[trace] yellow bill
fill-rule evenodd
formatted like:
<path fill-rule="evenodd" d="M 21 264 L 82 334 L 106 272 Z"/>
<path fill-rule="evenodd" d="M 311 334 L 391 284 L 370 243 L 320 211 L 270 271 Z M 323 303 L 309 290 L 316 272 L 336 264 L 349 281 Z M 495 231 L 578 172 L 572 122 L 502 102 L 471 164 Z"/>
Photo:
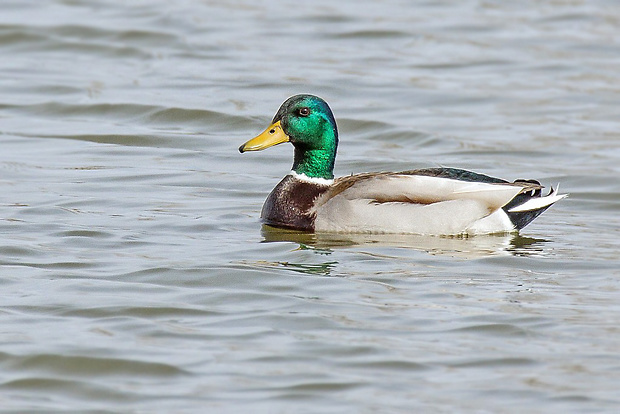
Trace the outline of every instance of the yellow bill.
<path fill-rule="evenodd" d="M 239 147 L 239 151 L 242 153 L 248 151 L 255 151 L 262 150 L 275 145 L 286 142 L 289 142 L 289 138 L 283 131 L 280 120 L 269 126 L 266 130 L 256 137 L 248 141 Z"/>

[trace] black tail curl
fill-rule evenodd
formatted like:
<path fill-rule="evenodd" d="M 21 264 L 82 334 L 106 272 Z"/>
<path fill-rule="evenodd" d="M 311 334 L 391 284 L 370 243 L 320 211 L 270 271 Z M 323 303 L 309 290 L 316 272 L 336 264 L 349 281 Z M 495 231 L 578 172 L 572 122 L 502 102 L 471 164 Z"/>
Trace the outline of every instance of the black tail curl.
<path fill-rule="evenodd" d="M 512 212 L 508 211 L 513 208 L 524 203 L 533 198 L 542 197 L 542 187 L 539 181 L 531 179 L 518 179 L 513 182 L 518 183 L 534 184 L 541 187 L 517 195 L 511 202 L 504 206 L 503 209 L 518 231 L 520 230 L 530 223 L 547 209 L 551 205 L 537 209 L 528 211 Z M 551 188 L 551 192 L 553 192 L 553 188 Z"/>

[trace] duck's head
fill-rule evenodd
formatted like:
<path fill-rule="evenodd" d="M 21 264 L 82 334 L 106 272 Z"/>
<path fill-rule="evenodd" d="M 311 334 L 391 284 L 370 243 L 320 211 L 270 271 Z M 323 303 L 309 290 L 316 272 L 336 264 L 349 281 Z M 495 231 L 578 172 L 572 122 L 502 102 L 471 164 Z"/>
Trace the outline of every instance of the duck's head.
<path fill-rule="evenodd" d="M 291 142 L 295 148 L 295 156 L 292 170 L 310 177 L 333 179 L 333 170 L 338 142 L 338 135 L 336 123 L 331 110 L 326 102 L 318 96 L 304 94 L 289 97 L 281 106 L 274 117 L 270 126 L 261 134 L 245 143 L 239 148 L 240 152 L 261 150 L 285 142 Z"/>

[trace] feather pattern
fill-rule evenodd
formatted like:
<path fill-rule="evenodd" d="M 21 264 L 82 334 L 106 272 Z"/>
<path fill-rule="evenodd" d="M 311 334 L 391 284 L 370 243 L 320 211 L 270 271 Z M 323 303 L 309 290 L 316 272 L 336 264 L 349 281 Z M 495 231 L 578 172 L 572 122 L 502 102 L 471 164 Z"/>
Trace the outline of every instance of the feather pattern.
<path fill-rule="evenodd" d="M 461 177 L 466 171 L 450 169 L 450 178 L 441 177 L 441 170 L 434 171 L 430 169 L 397 173 L 367 173 L 340 178 L 324 193 L 318 197 L 312 209 L 315 219 L 315 230 L 329 232 L 405 233 L 451 235 L 514 231 L 515 227 L 502 208 L 518 195 L 539 189 L 539 185 L 531 183 L 510 183 L 492 179 L 485 182 L 460 180 L 452 177 Z"/>

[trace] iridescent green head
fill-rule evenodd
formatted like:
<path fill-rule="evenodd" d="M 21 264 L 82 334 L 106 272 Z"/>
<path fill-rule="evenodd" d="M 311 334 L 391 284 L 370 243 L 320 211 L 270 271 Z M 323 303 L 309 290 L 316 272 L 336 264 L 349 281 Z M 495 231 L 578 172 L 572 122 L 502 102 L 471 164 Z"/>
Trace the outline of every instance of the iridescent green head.
<path fill-rule="evenodd" d="M 309 177 L 332 179 L 334 165 L 338 142 L 338 135 L 336 123 L 331 110 L 325 100 L 313 95 L 302 94 L 294 96 L 286 100 L 281 106 L 274 117 L 271 124 L 264 132 L 244 144 L 239 148 L 240 152 L 260 150 L 285 142 L 291 142 L 295 148 L 295 155 L 292 170 L 300 174 L 304 174 Z"/>

